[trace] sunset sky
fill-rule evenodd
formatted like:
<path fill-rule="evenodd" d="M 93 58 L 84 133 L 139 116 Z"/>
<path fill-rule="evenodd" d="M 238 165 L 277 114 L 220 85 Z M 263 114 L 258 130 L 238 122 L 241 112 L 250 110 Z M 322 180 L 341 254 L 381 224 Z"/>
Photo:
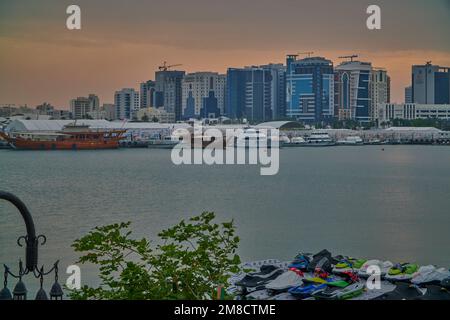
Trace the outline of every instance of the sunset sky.
<path fill-rule="evenodd" d="M 70 0 L 0 0 L 0 104 L 26 104 L 34 106 L 45 101 L 67 110 L 71 98 L 97 93 L 102 103 L 112 102 L 115 90 L 125 87 L 139 88 L 139 82 L 154 78 L 154 72 L 163 61 L 183 64 L 182 69 L 188 72 L 201 71 L 216 71 L 224 73 L 228 67 L 284 62 L 286 53 L 310 51 L 339 63 L 338 56 L 356 53 L 360 55 L 360 60 L 371 61 L 375 67 L 385 67 L 392 77 L 392 101 L 404 102 L 404 86 L 410 85 L 411 64 L 422 64 L 430 60 L 437 64 L 450 66 L 450 0 L 203 0 Z M 366 27 L 366 8 L 371 4 L 379 4 L 382 10 L 382 31 L 369 31 Z M 71 4 L 80 5 L 82 12 L 82 30 L 72 31 L 66 29 L 66 7 Z"/>

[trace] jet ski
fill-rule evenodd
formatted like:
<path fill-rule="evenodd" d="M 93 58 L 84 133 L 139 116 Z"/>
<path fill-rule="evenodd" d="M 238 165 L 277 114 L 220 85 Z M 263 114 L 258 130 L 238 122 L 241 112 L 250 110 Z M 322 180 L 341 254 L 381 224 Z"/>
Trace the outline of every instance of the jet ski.
<path fill-rule="evenodd" d="M 275 279 L 283 273 L 283 270 L 275 266 L 262 266 L 259 272 L 250 273 L 244 276 L 245 277 L 234 284 L 239 287 L 250 288 L 254 288 L 259 287 L 265 285 Z"/>
<path fill-rule="evenodd" d="M 362 267 L 367 260 L 365 259 L 345 258 L 341 260 L 334 266 L 334 267 L 332 271 L 333 273 L 338 274 L 345 272 L 348 272 L 353 271 L 351 272 L 357 271 Z"/>
<path fill-rule="evenodd" d="M 330 287 L 330 284 L 327 284 L 327 288 L 315 292 L 311 295 L 316 299 L 321 300 L 345 300 L 350 299 L 356 297 L 360 295 L 364 292 L 365 288 L 365 283 L 358 281 L 347 286 L 343 288 L 337 287 Z"/>
<path fill-rule="evenodd" d="M 356 273 L 350 272 L 345 272 L 341 275 L 346 279 L 327 283 L 324 289 L 313 292 L 312 295 L 315 299 L 322 300 L 343 300 L 352 298 L 358 296 L 362 294 L 365 288 L 365 284 L 360 281 Z"/>
<path fill-rule="evenodd" d="M 291 268 L 291 269 L 280 275 L 275 279 L 266 285 L 266 289 L 272 294 L 276 294 L 288 291 L 290 288 L 302 285 L 304 276 L 303 272 L 297 269 Z"/>
<path fill-rule="evenodd" d="M 428 266 L 424 266 L 420 267 L 418 271 L 414 274 L 410 282 L 417 285 L 429 285 L 433 284 L 438 285 L 442 282 L 441 281 L 450 276 L 450 272 L 444 268 L 437 269 L 434 265 L 430 265 Z"/>
<path fill-rule="evenodd" d="M 411 280 L 414 275 L 418 270 L 419 268 L 417 264 L 404 263 L 402 264 L 397 264 L 390 268 L 385 278 L 387 280 L 392 282 L 401 281 L 407 281 Z"/>
<path fill-rule="evenodd" d="M 311 261 L 310 262 L 307 267 L 307 271 L 309 272 L 313 272 L 318 268 L 319 268 L 329 273 L 330 272 L 332 271 L 332 264 L 334 260 L 330 252 L 326 250 L 323 250 L 313 256 Z"/>
<path fill-rule="evenodd" d="M 385 261 L 377 260 L 373 259 L 375 260 L 369 260 L 364 263 L 358 271 L 358 276 L 365 279 L 372 275 L 367 272 L 368 271 L 370 267 L 375 266 L 379 268 L 381 278 L 384 278 L 388 271 L 393 267 L 393 263 L 389 261 Z"/>
<path fill-rule="evenodd" d="M 304 299 L 310 297 L 315 292 L 319 290 L 326 289 L 327 285 L 323 283 L 324 284 L 305 284 L 301 286 L 294 287 L 288 290 L 289 293 L 295 297 L 300 299 Z"/>
<path fill-rule="evenodd" d="M 288 268 L 294 268 L 299 270 L 306 271 L 311 260 L 310 255 L 306 254 L 298 254 L 294 259 L 288 266 Z"/>

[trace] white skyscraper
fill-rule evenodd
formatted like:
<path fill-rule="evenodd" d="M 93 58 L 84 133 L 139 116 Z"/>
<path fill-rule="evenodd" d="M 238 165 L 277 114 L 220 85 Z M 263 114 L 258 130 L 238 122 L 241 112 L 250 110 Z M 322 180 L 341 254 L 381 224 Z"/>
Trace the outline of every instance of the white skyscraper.
<path fill-rule="evenodd" d="M 182 82 L 182 110 L 185 118 L 200 116 L 201 110 L 205 107 L 204 104 L 205 99 L 212 96 L 217 99 L 217 107 L 222 115 L 224 113 L 226 76 L 213 72 L 198 72 L 185 75 L 185 76 Z"/>

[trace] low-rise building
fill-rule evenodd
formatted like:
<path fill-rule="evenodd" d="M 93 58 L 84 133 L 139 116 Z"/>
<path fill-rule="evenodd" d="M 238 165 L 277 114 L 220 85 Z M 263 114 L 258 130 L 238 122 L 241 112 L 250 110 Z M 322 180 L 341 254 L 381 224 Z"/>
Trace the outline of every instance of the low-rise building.
<path fill-rule="evenodd" d="M 405 103 L 403 104 L 379 104 L 377 109 L 377 119 L 379 124 L 391 121 L 397 119 L 409 120 L 434 118 L 435 119 L 450 120 L 450 104 L 413 104 Z"/>
<path fill-rule="evenodd" d="M 161 108 L 156 108 L 148 107 L 150 108 L 145 108 L 141 109 L 137 112 L 137 116 L 138 120 L 144 120 L 152 122 L 169 123 L 174 123 L 176 118 L 175 113 L 167 112 L 165 109 Z"/>

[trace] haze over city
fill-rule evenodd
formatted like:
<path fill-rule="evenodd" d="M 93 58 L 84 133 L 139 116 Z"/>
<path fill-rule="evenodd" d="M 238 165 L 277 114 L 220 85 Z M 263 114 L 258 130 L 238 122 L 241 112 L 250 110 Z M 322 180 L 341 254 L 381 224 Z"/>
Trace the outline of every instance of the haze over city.
<path fill-rule="evenodd" d="M 356 53 L 360 60 L 372 62 L 374 66 L 387 68 L 392 81 L 392 101 L 403 102 L 405 88 L 411 82 L 411 65 L 424 63 L 429 60 L 438 65 L 450 66 L 450 44 L 448 40 L 450 1 L 442 0 L 361 1 L 351 0 L 314 2 L 301 0 L 257 1 L 158 0 L 147 2 L 135 0 L 127 1 L 75 1 L 82 9 L 82 30 L 69 31 L 66 27 L 66 8 L 74 1 L 34 1 L 20 2 L 8 0 L 0 2 L 0 103 L 36 105 L 46 101 L 65 109 L 69 109 L 69 99 L 95 92 L 103 102 L 112 102 L 115 90 L 125 87 L 138 88 L 140 82 L 154 78 L 154 73 L 164 60 L 174 64 L 182 64 L 179 68 L 188 72 L 203 71 L 226 72 L 227 68 L 285 62 L 285 54 L 312 50 L 317 55 L 330 59 L 337 65 L 339 56 Z M 378 4 L 382 10 L 382 30 L 372 32 L 366 28 L 366 7 L 371 4 Z"/>

